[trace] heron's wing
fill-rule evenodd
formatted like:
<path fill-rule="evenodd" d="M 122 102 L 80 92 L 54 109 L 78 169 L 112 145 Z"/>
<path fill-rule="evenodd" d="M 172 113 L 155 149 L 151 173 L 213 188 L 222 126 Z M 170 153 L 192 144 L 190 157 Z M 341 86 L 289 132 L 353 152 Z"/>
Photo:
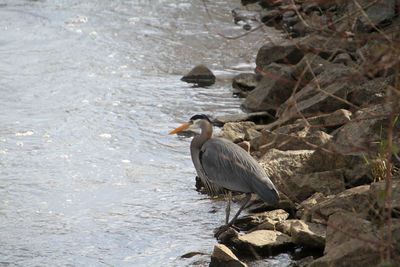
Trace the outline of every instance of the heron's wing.
<path fill-rule="evenodd" d="M 257 161 L 243 149 L 237 145 L 223 138 L 213 138 L 206 142 L 202 147 L 202 151 L 200 159 L 204 171 L 210 181 L 225 188 L 235 191 L 244 192 L 251 192 L 256 193 L 264 200 L 271 203 L 274 203 L 278 201 L 279 197 L 273 184 L 266 174 L 263 168 L 259 165 Z"/>

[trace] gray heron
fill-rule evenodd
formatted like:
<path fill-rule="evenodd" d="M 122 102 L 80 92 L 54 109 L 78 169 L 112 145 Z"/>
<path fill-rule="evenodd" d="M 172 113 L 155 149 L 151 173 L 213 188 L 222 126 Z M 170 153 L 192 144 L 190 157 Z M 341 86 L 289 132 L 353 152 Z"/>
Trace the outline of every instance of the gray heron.
<path fill-rule="evenodd" d="M 174 134 L 189 129 L 201 129 L 201 134 L 193 138 L 190 145 L 191 157 L 198 176 L 204 185 L 208 195 L 215 196 L 221 194 L 228 189 L 228 202 L 226 210 L 226 228 L 232 225 L 251 198 L 251 193 L 255 193 L 264 201 L 271 204 L 276 204 L 279 200 L 279 195 L 276 188 L 263 169 L 254 158 L 241 147 L 226 139 L 222 138 L 212 138 L 213 128 L 211 121 L 207 116 L 202 114 L 191 117 L 189 121 L 169 133 Z M 246 198 L 243 204 L 229 223 L 231 191 L 234 191 L 246 193 Z"/>

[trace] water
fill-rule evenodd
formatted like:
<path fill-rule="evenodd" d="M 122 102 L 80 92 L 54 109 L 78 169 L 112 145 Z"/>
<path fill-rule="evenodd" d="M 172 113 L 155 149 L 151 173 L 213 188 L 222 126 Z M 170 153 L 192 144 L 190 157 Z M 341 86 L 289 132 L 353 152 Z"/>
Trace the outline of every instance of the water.
<path fill-rule="evenodd" d="M 228 35 L 238 35 L 244 31 L 232 23 L 231 9 L 240 6 L 240 1 L 211 1 L 207 3 L 213 19 L 207 17 L 202 1 L 171 0 L 133 1 L 74 1 L 70 0 L 38 1 L 10 1 L 0 1 L 0 241 L 0 265 L 44 266 L 184 266 L 197 263 L 206 263 L 215 243 L 212 231 L 224 221 L 224 202 L 211 200 L 193 189 L 195 172 L 190 159 L 188 139 L 166 134 L 195 113 L 204 113 L 215 116 L 240 113 L 240 99 L 232 98 L 231 77 L 241 71 L 251 71 L 257 50 L 265 41 L 266 32 L 260 31 L 236 40 L 220 38 L 214 31 L 220 31 Z M 217 83 L 209 88 L 193 88 L 178 79 L 198 63 L 207 64 L 217 76 Z M 186 259 L 179 257 L 188 252 L 201 252 L 205 254 Z"/>

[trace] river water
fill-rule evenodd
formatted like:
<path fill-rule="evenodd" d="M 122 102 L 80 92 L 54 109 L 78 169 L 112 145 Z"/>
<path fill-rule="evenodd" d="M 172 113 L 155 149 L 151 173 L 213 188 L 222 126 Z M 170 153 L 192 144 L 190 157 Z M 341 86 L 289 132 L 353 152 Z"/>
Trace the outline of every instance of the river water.
<path fill-rule="evenodd" d="M 195 171 L 190 159 L 188 138 L 169 136 L 168 132 L 198 112 L 215 116 L 240 113 L 240 99 L 232 98 L 231 79 L 236 73 L 253 70 L 256 51 L 265 41 L 266 31 L 259 31 L 239 39 L 231 40 L 220 37 L 216 32 L 234 36 L 243 33 L 243 29 L 233 23 L 230 11 L 240 5 L 240 1 L 206 1 L 212 18 L 208 17 L 202 1 L 164 0 L 106 1 L 40 0 L 36 1 L 6 0 L 0 2 L 0 257 L 0 265 L 10 266 L 183 266 L 208 263 L 215 241 L 212 231 L 224 222 L 225 202 L 213 201 L 195 191 L 194 184 Z M 180 77 L 200 62 L 208 65 L 217 76 L 217 83 L 207 88 L 194 88 L 180 81 Z M 289 261 L 288 256 L 282 255 L 263 262 L 268 266 Z M 205 253 L 188 259 L 179 257 L 190 252 Z"/>

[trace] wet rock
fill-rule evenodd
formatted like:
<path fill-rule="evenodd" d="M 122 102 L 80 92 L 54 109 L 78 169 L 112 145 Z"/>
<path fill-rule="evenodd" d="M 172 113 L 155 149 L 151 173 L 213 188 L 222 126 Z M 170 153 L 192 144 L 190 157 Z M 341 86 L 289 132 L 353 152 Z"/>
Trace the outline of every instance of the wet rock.
<path fill-rule="evenodd" d="M 219 244 L 215 245 L 214 250 L 211 256 L 211 262 L 209 266 L 212 267 L 221 267 L 225 266 L 234 267 L 243 267 L 247 266 L 247 265 L 239 260 L 233 253 L 229 248 L 222 244 Z"/>
<path fill-rule="evenodd" d="M 250 255 L 257 257 L 259 255 L 274 255 L 279 253 L 285 251 L 293 246 L 290 236 L 277 231 L 265 230 L 258 230 L 238 237 L 235 241 L 235 247 L 245 254 Z"/>
<path fill-rule="evenodd" d="M 323 249 L 325 245 L 326 231 L 326 226 L 324 225 L 308 222 L 306 222 L 299 220 L 292 222 L 290 228 L 290 233 L 293 243 L 309 248 L 316 248 Z"/>
<path fill-rule="evenodd" d="M 231 122 L 252 121 L 258 123 L 264 123 L 271 120 L 271 115 L 264 111 L 260 111 L 262 112 L 256 112 L 240 114 L 227 115 L 219 117 L 215 119 L 214 123 L 221 126 L 225 124 L 226 123 Z"/>
<path fill-rule="evenodd" d="M 277 110 L 281 104 L 285 102 L 290 96 L 292 92 L 293 87 L 295 83 L 292 78 L 293 68 L 285 65 L 273 63 L 263 67 L 262 73 L 263 77 L 255 89 L 250 92 L 245 100 L 242 105 L 244 109 L 252 111 Z"/>
<path fill-rule="evenodd" d="M 236 89 L 241 96 L 247 96 L 247 93 L 257 87 L 261 77 L 253 73 L 241 73 L 233 78 L 232 85 L 233 88 Z"/>
<path fill-rule="evenodd" d="M 367 218 L 369 213 L 369 209 L 371 204 L 370 198 L 369 185 L 360 186 L 345 190 L 345 191 L 323 201 L 319 203 L 312 208 L 309 213 L 312 222 L 314 222 L 326 224 L 329 216 L 336 212 L 343 211 L 353 212 L 357 216 L 360 218 Z"/>
<path fill-rule="evenodd" d="M 199 65 L 195 67 L 194 67 L 190 72 L 182 77 L 181 80 L 188 83 L 192 83 L 197 85 L 200 86 L 207 86 L 211 85 L 215 83 L 215 75 L 204 65 Z"/>
<path fill-rule="evenodd" d="M 292 64 L 290 65 L 296 64 L 301 60 L 304 55 L 303 50 L 299 49 L 293 41 L 289 40 L 284 41 L 279 43 L 279 44 L 271 42 L 261 47 L 258 52 L 256 59 L 256 64 L 258 69 L 262 70 L 266 70 L 269 65 L 274 62 L 284 64 Z"/>
<path fill-rule="evenodd" d="M 270 211 L 260 213 L 252 214 L 238 218 L 235 222 L 235 226 L 244 231 L 249 230 L 255 227 L 258 229 L 262 229 L 273 230 L 276 223 L 285 220 L 289 217 L 289 214 L 285 211 L 281 209 Z"/>
<path fill-rule="evenodd" d="M 243 141 L 247 129 L 256 127 L 254 122 L 244 121 L 246 122 L 225 123 L 220 133 L 216 134 L 215 136 L 224 138 L 232 141 L 237 143 Z"/>
<path fill-rule="evenodd" d="M 233 245 L 232 240 L 236 239 L 239 235 L 239 234 L 236 230 L 231 227 L 229 227 L 229 228 L 221 233 L 217 236 L 217 240 L 221 243 L 231 245 L 232 243 Z"/>

